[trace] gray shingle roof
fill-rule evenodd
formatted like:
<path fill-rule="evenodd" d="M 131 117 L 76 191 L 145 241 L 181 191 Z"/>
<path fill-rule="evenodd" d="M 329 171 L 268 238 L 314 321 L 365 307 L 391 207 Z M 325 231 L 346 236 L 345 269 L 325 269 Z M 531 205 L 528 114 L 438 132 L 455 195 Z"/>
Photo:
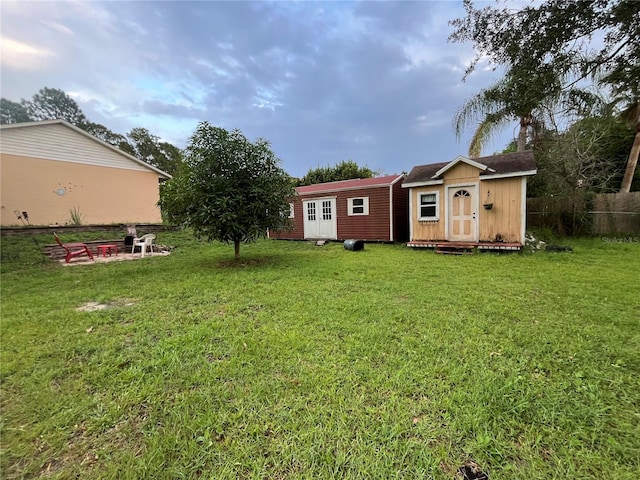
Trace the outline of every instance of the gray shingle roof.
<path fill-rule="evenodd" d="M 532 151 L 521 152 L 488 156 L 470 159 L 489 168 L 480 172 L 480 177 L 499 175 L 508 175 L 521 173 L 531 175 L 536 169 L 536 165 Z M 452 162 L 442 162 L 432 164 L 417 166 L 412 169 L 402 184 L 420 183 L 436 180 L 441 177 L 433 178 L 437 172 Z"/>

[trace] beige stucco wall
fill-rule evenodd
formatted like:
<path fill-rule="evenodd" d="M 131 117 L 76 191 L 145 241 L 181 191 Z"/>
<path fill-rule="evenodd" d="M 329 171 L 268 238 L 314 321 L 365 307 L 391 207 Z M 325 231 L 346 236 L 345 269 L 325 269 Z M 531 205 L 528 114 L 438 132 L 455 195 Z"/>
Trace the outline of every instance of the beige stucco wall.
<path fill-rule="evenodd" d="M 151 171 L 142 171 L 34 158 L 5 154 L 0 157 L 0 224 L 6 226 L 23 224 L 15 217 L 14 210 L 27 211 L 31 225 L 43 225 L 71 223 L 70 210 L 77 206 L 83 217 L 82 224 L 139 223 L 161 223 L 161 215 L 157 204 L 159 197 L 158 173 Z"/>
<path fill-rule="evenodd" d="M 478 199 L 474 199 L 473 205 L 477 206 L 476 211 L 478 226 L 478 241 L 495 241 L 497 237 L 508 242 L 522 242 L 522 224 L 524 212 L 523 199 L 523 182 L 522 177 L 506 178 L 480 181 L 478 169 L 465 163 L 460 163 L 446 172 L 443 177 L 444 183 L 440 185 L 417 187 L 412 188 L 410 197 L 411 207 L 411 241 L 423 241 L 446 240 L 446 229 L 447 187 L 453 185 L 475 185 Z M 439 221 L 419 221 L 419 194 L 437 192 L 439 196 Z M 484 210 L 483 205 L 488 199 L 494 207 L 490 210 Z"/>

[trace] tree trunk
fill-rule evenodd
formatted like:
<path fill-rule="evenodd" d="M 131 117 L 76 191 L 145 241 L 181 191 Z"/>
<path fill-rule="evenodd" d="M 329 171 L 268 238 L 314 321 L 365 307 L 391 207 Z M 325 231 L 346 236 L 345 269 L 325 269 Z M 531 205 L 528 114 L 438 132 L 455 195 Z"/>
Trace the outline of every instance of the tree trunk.
<path fill-rule="evenodd" d="M 521 117 L 520 121 L 520 125 L 518 137 L 517 142 L 517 152 L 524 152 L 526 147 L 527 133 L 528 128 L 531 123 L 531 117 L 526 115 L 525 117 Z"/>
<path fill-rule="evenodd" d="M 640 112 L 636 122 L 636 131 L 634 141 L 628 159 L 624 176 L 621 184 L 620 193 L 629 193 L 640 154 Z"/>
<path fill-rule="evenodd" d="M 240 242 L 239 240 L 235 240 L 234 243 L 234 258 L 236 261 L 239 260 L 240 256 Z"/>

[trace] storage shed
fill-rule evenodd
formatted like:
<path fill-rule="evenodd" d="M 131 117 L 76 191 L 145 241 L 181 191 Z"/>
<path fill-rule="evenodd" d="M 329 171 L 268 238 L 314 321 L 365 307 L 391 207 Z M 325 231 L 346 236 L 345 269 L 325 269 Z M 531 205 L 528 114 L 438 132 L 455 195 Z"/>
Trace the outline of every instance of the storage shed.
<path fill-rule="evenodd" d="M 391 175 L 380 177 L 349 180 L 318 184 L 296 188 L 296 194 L 291 203 L 291 214 L 292 228 L 288 231 L 269 231 L 270 238 L 296 240 L 311 239 L 342 240 L 355 238 L 367 241 L 380 241 L 384 242 L 405 241 L 408 237 L 408 191 L 400 186 L 404 175 Z"/>
<path fill-rule="evenodd" d="M 524 242 L 526 217 L 526 194 L 527 178 L 537 172 L 532 151 L 489 156 L 471 159 L 461 156 L 450 162 L 436 163 L 414 167 L 404 181 L 402 187 L 409 190 L 410 220 L 410 240 L 407 246 L 420 247 L 439 247 L 444 243 L 475 246 L 480 248 L 520 250 Z"/>

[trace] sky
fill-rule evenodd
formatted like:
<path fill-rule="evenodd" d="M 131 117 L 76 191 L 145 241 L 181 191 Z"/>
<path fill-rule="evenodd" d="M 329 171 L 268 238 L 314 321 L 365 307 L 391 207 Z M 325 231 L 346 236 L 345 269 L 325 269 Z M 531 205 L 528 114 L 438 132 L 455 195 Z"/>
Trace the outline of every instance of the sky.
<path fill-rule="evenodd" d="M 13 101 L 29 99 L 43 87 L 60 88 L 73 98 L 91 121 L 101 123 L 121 135 L 138 126 L 183 149 L 201 120 L 229 130 L 237 128 L 249 139 L 266 138 L 288 174 L 301 177 L 311 168 L 331 166 L 348 159 L 383 174 L 408 172 L 413 166 L 452 160 L 466 154 L 471 128 L 456 140 L 452 124 L 455 113 L 466 100 L 498 79 L 499 73 L 483 62 L 463 83 L 463 73 L 475 55 L 471 45 L 449 43 L 450 20 L 464 16 L 462 1 L 265 2 L 75 1 L 1 1 L 0 6 L 0 96 Z M 503 149 L 515 133 L 507 128 L 483 153 L 488 155 Z"/>

